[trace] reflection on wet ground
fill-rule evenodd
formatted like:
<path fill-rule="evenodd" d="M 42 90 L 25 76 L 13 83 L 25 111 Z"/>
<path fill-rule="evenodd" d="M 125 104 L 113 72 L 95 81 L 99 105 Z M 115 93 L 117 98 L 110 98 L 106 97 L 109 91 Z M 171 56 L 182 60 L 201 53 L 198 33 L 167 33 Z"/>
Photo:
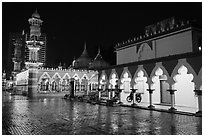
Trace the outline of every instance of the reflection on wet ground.
<path fill-rule="evenodd" d="M 2 134 L 9 134 L 32 135 L 36 134 L 47 135 L 66 135 L 70 134 L 85 135 L 89 134 L 90 135 L 112 135 L 110 134 L 119 135 L 129 135 L 133 134 L 144 135 L 164 135 L 179 134 L 183 135 L 187 134 L 194 135 L 202 134 L 202 117 L 189 116 L 185 115 L 173 114 L 162 112 L 152 111 L 140 109 L 124 107 L 109 107 L 105 106 L 88 104 L 89 103 L 78 102 L 61 99 L 60 97 L 41 97 L 30 99 L 26 97 L 18 96 L 8 96 L 3 96 L 2 109 Z"/>

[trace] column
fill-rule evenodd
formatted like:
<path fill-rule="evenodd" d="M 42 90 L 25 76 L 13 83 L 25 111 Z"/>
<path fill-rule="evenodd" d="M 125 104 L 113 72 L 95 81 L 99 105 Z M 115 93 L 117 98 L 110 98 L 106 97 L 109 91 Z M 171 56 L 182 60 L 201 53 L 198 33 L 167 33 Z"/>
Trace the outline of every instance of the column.
<path fill-rule="evenodd" d="M 202 90 L 194 90 L 194 91 L 198 98 L 198 111 L 196 112 L 196 116 L 202 116 Z"/>
<path fill-rule="evenodd" d="M 62 86 L 60 81 L 59 84 L 59 92 L 62 92 Z"/>
<path fill-rule="evenodd" d="M 87 85 L 85 85 L 85 89 L 87 93 L 88 96 L 89 94 L 89 90 Z"/>
<path fill-rule="evenodd" d="M 112 99 L 111 98 L 111 89 L 108 89 L 108 100 Z"/>
<path fill-rule="evenodd" d="M 152 89 L 150 88 L 146 90 L 149 91 L 149 100 L 150 106 L 149 104 L 148 108 L 152 109 L 156 107 L 152 105 L 152 97 L 153 91 L 156 89 Z"/>
<path fill-rule="evenodd" d="M 173 93 L 177 90 L 170 89 L 166 90 L 169 91 L 171 96 L 171 109 L 170 107 L 169 111 L 175 111 L 176 110 L 175 107 L 175 94 Z"/>
<path fill-rule="evenodd" d="M 50 93 L 52 89 L 52 85 L 50 81 L 48 88 L 48 89 Z"/>
<path fill-rule="evenodd" d="M 112 89 L 112 98 L 114 98 L 115 94 L 115 89 Z"/>
<path fill-rule="evenodd" d="M 133 102 L 132 106 L 136 106 L 136 102 L 135 104 L 136 100 L 136 90 L 138 89 L 131 89 L 133 93 Z"/>
<path fill-rule="evenodd" d="M 37 96 L 37 90 L 38 86 L 37 79 L 37 72 L 38 74 L 37 69 L 30 69 L 29 71 L 28 86 L 28 97 L 33 97 Z"/>
<path fill-rule="evenodd" d="M 100 102 L 101 94 L 101 89 L 98 89 L 98 99 Z"/>
<path fill-rule="evenodd" d="M 79 83 L 79 91 L 80 93 L 82 88 L 81 87 L 82 85 L 80 81 Z"/>
<path fill-rule="evenodd" d="M 90 91 L 92 91 L 92 83 L 90 83 Z"/>
<path fill-rule="evenodd" d="M 74 94 L 75 86 L 75 80 L 73 79 L 71 79 L 70 84 L 71 87 L 70 98 L 74 98 L 75 94 L 74 96 L 75 92 Z"/>
<path fill-rule="evenodd" d="M 87 94 L 88 96 L 90 91 L 91 92 L 90 90 L 89 92 L 89 87 L 88 82 L 86 82 L 85 86 L 86 92 L 87 90 Z"/>
<path fill-rule="evenodd" d="M 122 101 L 122 94 L 121 96 L 122 92 L 122 89 L 118 89 L 119 91 L 119 103 L 117 104 L 123 104 Z"/>

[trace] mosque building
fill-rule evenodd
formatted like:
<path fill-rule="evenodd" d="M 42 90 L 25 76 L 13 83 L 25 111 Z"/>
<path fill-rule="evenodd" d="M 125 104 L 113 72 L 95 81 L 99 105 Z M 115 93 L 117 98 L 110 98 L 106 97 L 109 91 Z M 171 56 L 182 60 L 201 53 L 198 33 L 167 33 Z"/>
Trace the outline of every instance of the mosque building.
<path fill-rule="evenodd" d="M 70 91 L 70 81 L 74 79 L 74 88 L 75 94 L 88 94 L 88 92 L 95 91 L 98 89 L 98 73 L 97 69 L 102 68 L 109 66 L 110 65 L 103 60 L 99 49 L 98 53 L 93 61 L 89 56 L 86 48 L 86 44 L 84 45 L 84 49 L 80 57 L 73 61 L 71 66 L 68 69 L 60 65 L 56 68 L 47 68 L 43 67 L 44 62 L 41 61 L 39 57 L 39 52 L 43 46 L 44 42 L 40 39 L 41 37 L 41 30 L 40 25 L 41 27 L 43 21 L 40 19 L 40 15 L 36 11 L 32 15 L 32 17 L 28 20 L 31 25 L 30 28 L 30 32 L 26 40 L 26 46 L 28 54 L 27 60 L 25 62 L 25 68 L 27 69 L 20 70 L 20 65 L 21 61 L 19 57 L 17 57 L 21 55 L 17 53 L 14 59 L 13 58 L 14 63 L 15 81 L 17 91 L 21 91 L 29 96 L 37 96 L 43 93 L 65 93 Z M 15 48 L 16 54 L 21 45 L 18 41 Z"/>
<path fill-rule="evenodd" d="M 115 47 L 117 61 L 117 65 L 105 68 L 99 71 L 99 85 L 100 89 L 114 89 L 119 86 L 120 90 L 120 102 L 127 105 L 132 105 L 127 100 L 127 98 L 133 90 L 135 94 L 140 94 L 142 98 L 141 103 L 146 103 L 149 108 L 153 108 L 157 105 L 165 105 L 169 106 L 170 110 L 176 110 L 180 106 L 193 109 L 193 112 L 201 113 L 202 109 L 202 97 L 201 99 L 202 91 L 202 53 L 201 49 L 202 45 L 201 41 L 202 37 L 202 31 L 191 22 L 182 20 L 173 17 L 168 19 L 167 19 L 148 26 L 145 29 L 145 34 L 117 44 Z M 110 90 L 113 95 L 115 90 Z"/>
<path fill-rule="evenodd" d="M 156 106 L 154 105 L 162 105 L 169 106 L 169 111 L 174 111 L 180 106 L 188 108 L 192 108 L 192 112 L 199 114 L 203 113 L 202 112 L 202 33 L 201 29 L 189 21 L 180 20 L 173 17 L 145 27 L 144 35 L 118 43 L 115 47 L 117 65 L 111 66 L 102 58 L 100 49 L 98 49 L 98 53 L 93 61 L 89 56 L 85 44 L 81 56 L 74 60 L 69 68 L 64 68 L 60 65 L 56 68 L 43 68 L 43 63 L 39 61 L 38 53 L 43 43 L 39 38 L 41 35 L 40 26 L 43 24 L 38 13 L 35 13 L 29 21 L 30 25 L 30 34 L 28 40 L 26 41 L 26 45 L 29 50 L 29 58 L 25 63 L 26 69 L 16 73 L 16 86 L 17 90 L 26 92 L 30 96 L 36 96 L 42 93 L 53 93 L 60 92 L 64 93 L 69 92 L 70 86 L 70 81 L 74 79 L 74 92 L 77 94 L 87 94 L 92 91 L 99 91 L 99 100 L 103 93 L 100 91 L 108 91 L 108 98 L 113 97 L 116 90 L 120 91 L 119 99 L 121 104 L 129 105 L 133 105 L 126 100 L 132 91 L 133 95 L 138 94 L 141 96 L 141 103 L 148 104 L 147 106 L 150 110 Z M 21 60 L 16 56 L 13 60 L 17 65 L 14 70 L 18 70 Z M 17 48 L 20 44 L 15 44 Z M 133 98 L 133 103 L 135 103 L 135 98 Z"/>

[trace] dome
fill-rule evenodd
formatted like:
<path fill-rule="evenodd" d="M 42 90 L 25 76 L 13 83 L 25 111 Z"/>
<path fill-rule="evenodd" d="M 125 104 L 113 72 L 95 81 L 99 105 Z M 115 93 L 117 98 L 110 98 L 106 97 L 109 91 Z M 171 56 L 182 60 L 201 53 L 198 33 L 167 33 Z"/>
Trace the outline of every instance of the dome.
<path fill-rule="evenodd" d="M 86 43 L 84 46 L 84 50 L 80 57 L 74 61 L 73 68 L 76 69 L 88 69 L 89 65 L 92 60 L 88 55 L 86 48 Z"/>
<path fill-rule="evenodd" d="M 94 61 L 90 63 L 89 68 L 90 69 L 97 69 L 106 67 L 110 66 L 110 64 L 103 60 L 103 59 L 100 53 L 100 49 L 99 48 L 98 53 L 95 58 Z"/>
<path fill-rule="evenodd" d="M 32 17 L 36 18 L 40 18 L 40 16 L 37 11 L 37 8 L 36 10 L 32 15 Z"/>

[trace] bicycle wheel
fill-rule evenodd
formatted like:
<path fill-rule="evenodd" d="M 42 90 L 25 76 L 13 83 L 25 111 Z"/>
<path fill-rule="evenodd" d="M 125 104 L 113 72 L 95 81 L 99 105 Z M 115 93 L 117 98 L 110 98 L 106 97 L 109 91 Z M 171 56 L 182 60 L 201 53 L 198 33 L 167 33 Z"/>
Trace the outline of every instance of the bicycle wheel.
<path fill-rule="evenodd" d="M 130 96 L 129 96 L 126 98 L 127 102 L 131 102 L 132 100 Z"/>
<path fill-rule="evenodd" d="M 142 99 L 141 96 L 136 96 L 136 100 L 139 104 L 140 103 Z"/>

